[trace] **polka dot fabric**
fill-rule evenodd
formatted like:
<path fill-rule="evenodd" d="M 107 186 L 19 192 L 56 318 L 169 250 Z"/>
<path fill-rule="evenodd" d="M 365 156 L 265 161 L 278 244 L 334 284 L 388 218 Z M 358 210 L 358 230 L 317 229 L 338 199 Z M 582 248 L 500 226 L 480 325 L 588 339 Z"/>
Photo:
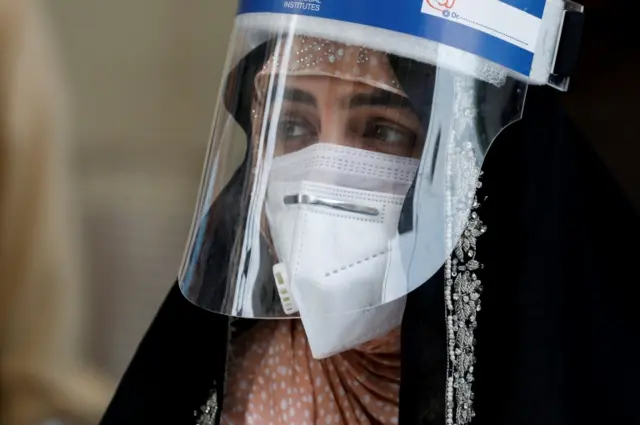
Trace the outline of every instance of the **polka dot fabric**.
<path fill-rule="evenodd" d="M 262 321 L 234 341 L 233 357 L 228 374 L 228 383 L 222 413 L 222 425 L 357 425 L 377 424 L 390 425 L 398 424 L 398 403 L 400 379 L 400 333 L 397 329 L 385 337 L 327 359 L 317 360 L 312 357 L 302 324 L 299 320 Z"/>

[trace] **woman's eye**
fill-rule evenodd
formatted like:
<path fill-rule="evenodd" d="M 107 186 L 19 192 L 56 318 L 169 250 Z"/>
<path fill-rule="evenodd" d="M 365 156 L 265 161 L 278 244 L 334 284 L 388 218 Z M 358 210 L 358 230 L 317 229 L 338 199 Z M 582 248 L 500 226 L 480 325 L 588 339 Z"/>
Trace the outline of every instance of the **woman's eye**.
<path fill-rule="evenodd" d="M 393 143 L 398 143 L 403 141 L 405 135 L 401 132 L 393 128 L 386 126 L 376 126 L 375 133 L 376 138 L 382 141 Z"/>
<path fill-rule="evenodd" d="M 405 145 L 414 144 L 416 139 L 415 133 L 409 129 L 401 128 L 396 125 L 376 122 L 369 124 L 365 132 L 365 137 L 390 144 L 399 145 Z"/>
<path fill-rule="evenodd" d="M 280 132 L 281 136 L 285 139 L 294 139 L 308 136 L 313 134 L 313 130 L 308 123 L 296 120 L 284 120 L 280 125 Z"/>
<path fill-rule="evenodd" d="M 283 154 L 298 151 L 317 141 L 317 131 L 315 126 L 305 118 L 297 116 L 285 116 L 278 124 L 278 132 L 277 139 L 279 151 Z"/>

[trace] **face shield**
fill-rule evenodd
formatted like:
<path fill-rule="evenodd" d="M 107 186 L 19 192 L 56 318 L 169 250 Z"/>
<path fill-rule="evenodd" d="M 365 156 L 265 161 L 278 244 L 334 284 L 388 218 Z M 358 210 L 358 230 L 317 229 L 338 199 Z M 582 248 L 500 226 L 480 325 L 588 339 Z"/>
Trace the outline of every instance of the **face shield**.
<path fill-rule="evenodd" d="M 319 0 L 274 2 L 253 0 L 241 2 L 232 38 L 193 225 L 179 279 L 181 290 L 190 301 L 208 310 L 236 317 L 270 319 L 301 318 L 315 357 L 325 357 L 385 334 L 400 324 L 406 296 L 439 272 L 463 238 L 468 246 L 464 254 L 472 257 L 476 238 L 486 230 L 480 225 L 472 226 L 482 163 L 492 142 L 504 128 L 521 117 L 528 83 L 550 83 L 561 89 L 567 82 L 549 71 L 557 49 L 565 3 L 545 3 L 535 15 L 496 0 L 485 0 L 489 7 L 482 13 L 470 6 L 429 0 L 412 12 L 399 12 L 397 6 L 380 3 L 375 13 Z"/>

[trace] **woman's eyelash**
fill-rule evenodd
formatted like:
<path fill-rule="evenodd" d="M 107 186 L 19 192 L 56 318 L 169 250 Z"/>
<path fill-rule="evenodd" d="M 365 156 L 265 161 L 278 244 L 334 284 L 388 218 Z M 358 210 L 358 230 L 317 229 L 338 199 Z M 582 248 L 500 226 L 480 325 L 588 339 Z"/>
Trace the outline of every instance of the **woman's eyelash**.
<path fill-rule="evenodd" d="M 367 125 L 364 132 L 370 133 L 374 133 L 373 136 L 377 135 L 380 131 L 384 131 L 395 134 L 400 136 L 404 136 L 412 138 L 416 137 L 416 133 L 412 130 L 401 125 L 397 123 L 393 123 L 385 120 L 374 120 Z"/>

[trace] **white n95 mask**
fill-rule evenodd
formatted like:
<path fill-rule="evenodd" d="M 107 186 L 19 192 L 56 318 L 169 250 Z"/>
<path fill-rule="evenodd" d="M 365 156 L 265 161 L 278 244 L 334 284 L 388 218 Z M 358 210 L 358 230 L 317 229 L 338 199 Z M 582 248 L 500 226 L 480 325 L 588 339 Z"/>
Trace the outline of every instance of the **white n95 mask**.
<path fill-rule="evenodd" d="M 279 263 L 274 266 L 274 274 L 285 311 L 288 315 L 299 311 L 315 358 L 322 358 L 351 348 L 385 334 L 400 324 L 405 301 L 404 296 L 387 304 L 383 303 L 391 242 L 397 234 L 399 218 L 406 194 L 413 181 L 419 165 L 418 160 L 325 143 L 318 143 L 293 153 L 274 158 L 267 188 L 266 212 L 270 233 Z"/>

